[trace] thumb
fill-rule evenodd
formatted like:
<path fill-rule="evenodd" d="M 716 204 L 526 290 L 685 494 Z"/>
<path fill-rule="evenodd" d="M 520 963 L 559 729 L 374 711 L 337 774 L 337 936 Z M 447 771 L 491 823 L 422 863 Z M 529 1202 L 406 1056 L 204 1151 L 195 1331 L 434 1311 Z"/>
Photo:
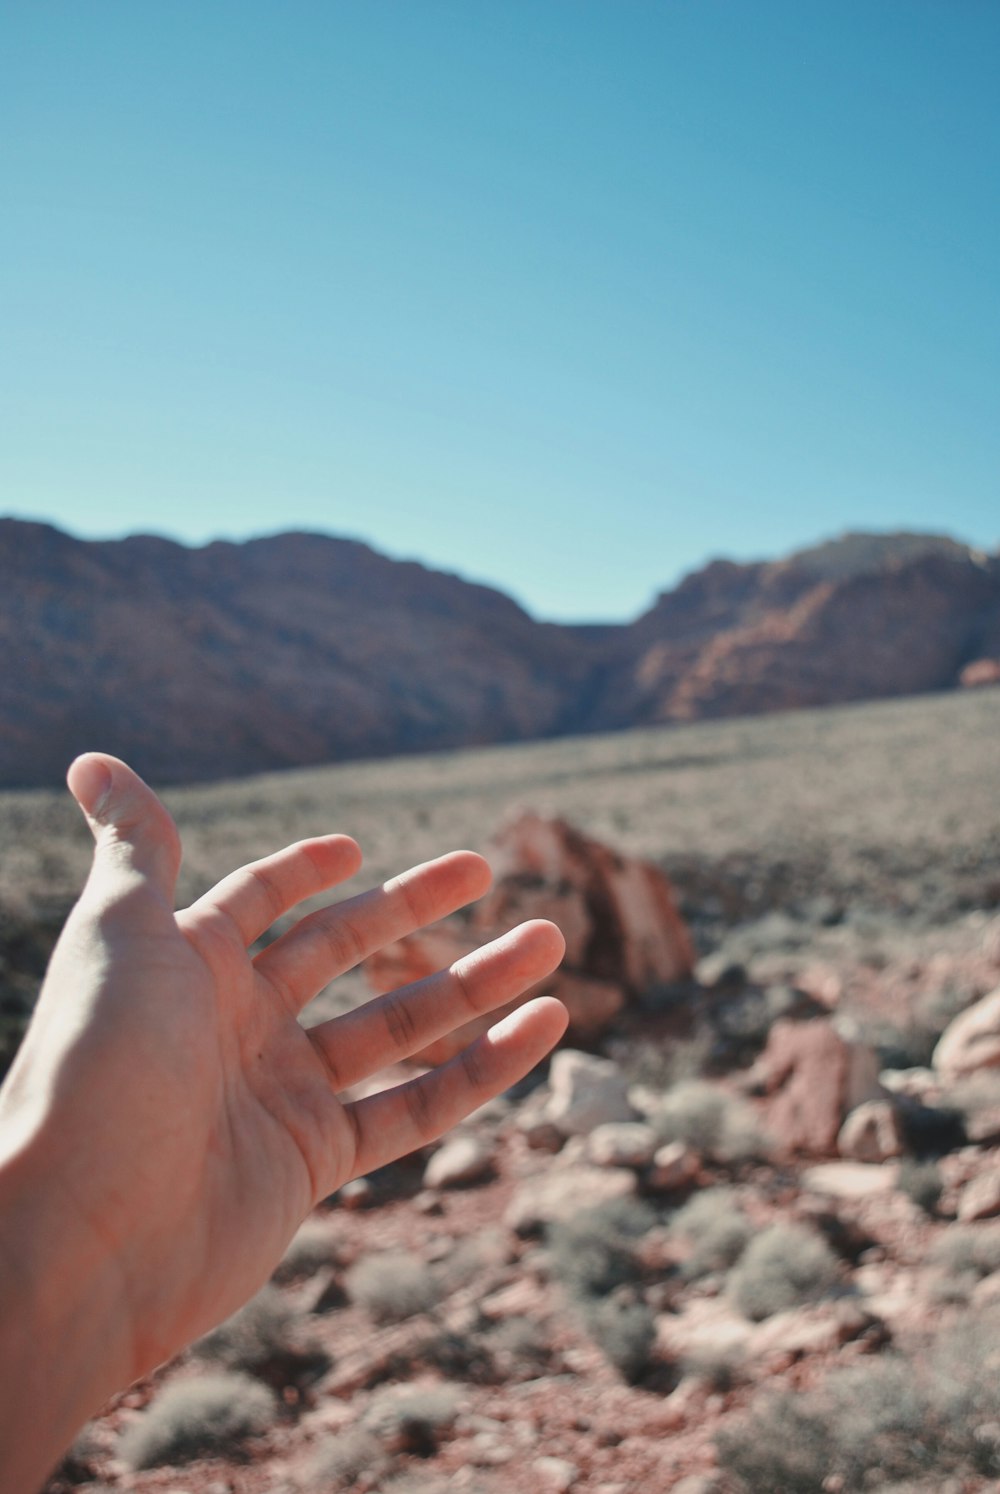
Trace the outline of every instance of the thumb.
<path fill-rule="evenodd" d="M 87 753 L 74 760 L 67 773 L 68 788 L 85 814 L 96 842 L 94 874 L 134 872 L 153 885 L 172 905 L 181 856 L 179 835 L 171 816 L 156 795 L 135 772 L 119 759 L 103 753 Z"/>

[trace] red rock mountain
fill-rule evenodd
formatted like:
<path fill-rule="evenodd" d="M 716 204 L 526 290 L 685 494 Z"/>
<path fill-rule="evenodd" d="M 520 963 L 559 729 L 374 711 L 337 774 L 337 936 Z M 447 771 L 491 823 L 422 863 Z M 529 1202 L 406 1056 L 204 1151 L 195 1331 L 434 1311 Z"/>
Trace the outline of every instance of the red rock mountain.
<path fill-rule="evenodd" d="M 688 578 L 629 626 L 573 627 L 537 622 L 502 593 L 408 562 L 393 561 L 354 541 L 297 533 L 191 549 L 148 535 L 112 542 L 82 542 L 44 524 L 0 519 L 0 785 L 56 784 L 75 752 L 96 744 L 127 757 L 155 781 L 183 781 L 381 754 L 469 745 L 950 688 L 971 664 L 1000 657 L 1000 558 L 927 536 L 850 536 L 779 562 L 743 565 L 718 560 Z"/>

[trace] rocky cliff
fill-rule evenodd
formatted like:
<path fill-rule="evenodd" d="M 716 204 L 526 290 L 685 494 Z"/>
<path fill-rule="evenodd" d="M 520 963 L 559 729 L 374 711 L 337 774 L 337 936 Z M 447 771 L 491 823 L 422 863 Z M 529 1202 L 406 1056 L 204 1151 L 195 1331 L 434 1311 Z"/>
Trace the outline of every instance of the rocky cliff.
<path fill-rule="evenodd" d="M 301 533 L 189 549 L 161 538 L 138 536 L 115 542 L 82 542 L 46 525 L 0 519 L 0 784 L 26 786 L 59 782 L 72 755 L 92 745 L 118 752 L 158 782 L 211 778 L 354 757 L 451 747 L 950 688 L 969 665 L 1000 652 L 1000 561 L 951 542 L 919 536 L 851 536 L 780 562 L 743 565 L 718 560 L 687 579 L 632 625 L 584 629 L 537 622 L 502 593 L 408 562 L 393 561 L 354 541 Z"/>

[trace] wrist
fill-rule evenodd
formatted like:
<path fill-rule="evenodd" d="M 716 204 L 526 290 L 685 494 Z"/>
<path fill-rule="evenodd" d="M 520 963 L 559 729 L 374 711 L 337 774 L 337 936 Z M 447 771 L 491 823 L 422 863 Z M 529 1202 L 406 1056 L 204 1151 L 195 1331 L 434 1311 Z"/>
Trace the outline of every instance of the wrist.
<path fill-rule="evenodd" d="M 8 1114 L 2 1116 L 0 1148 L 0 1377 L 5 1387 L 0 1406 L 0 1494 L 31 1494 L 64 1452 L 83 1423 L 129 1378 L 127 1351 L 115 1264 L 92 1228 L 82 1225 L 60 1179 L 66 1160 L 52 1156 L 42 1126 Z"/>

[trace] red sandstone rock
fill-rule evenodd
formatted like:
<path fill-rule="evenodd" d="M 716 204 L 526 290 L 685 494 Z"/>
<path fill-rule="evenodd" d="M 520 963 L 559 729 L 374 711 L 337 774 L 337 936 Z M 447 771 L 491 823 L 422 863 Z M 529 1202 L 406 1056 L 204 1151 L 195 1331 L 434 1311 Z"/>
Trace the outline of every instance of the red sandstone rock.
<path fill-rule="evenodd" d="M 803 1023 L 780 1019 L 771 1029 L 767 1046 L 751 1073 L 752 1082 L 765 1091 L 764 1125 L 781 1151 L 831 1156 L 837 1151 L 837 1138 L 846 1114 L 857 1105 L 880 1095 L 877 1057 L 871 1048 L 846 1041 L 829 1021 L 821 1019 Z"/>
<path fill-rule="evenodd" d="M 1000 988 L 998 988 L 955 1017 L 945 1030 L 935 1048 L 932 1061 L 935 1070 L 948 1079 L 956 1079 L 984 1069 L 1000 1068 Z"/>
<path fill-rule="evenodd" d="M 365 972 L 374 989 L 381 993 L 444 968 L 483 941 L 528 918 L 549 918 L 558 924 L 568 944 L 563 967 L 506 1008 L 470 1023 L 413 1056 L 431 1065 L 446 1061 L 506 1012 L 543 991 L 561 999 L 570 1013 L 570 1041 L 590 1041 L 604 1032 L 628 1000 L 690 975 L 696 957 L 690 935 L 676 908 L 670 883 L 653 864 L 625 857 L 560 821 L 523 810 L 501 827 L 490 851 L 495 877 L 493 890 L 474 908 L 471 926 L 455 918 L 391 944 L 365 961 Z"/>
<path fill-rule="evenodd" d="M 960 675 L 959 683 L 965 688 L 975 688 L 990 685 L 1000 684 L 1000 658 L 981 658 L 965 666 Z"/>

